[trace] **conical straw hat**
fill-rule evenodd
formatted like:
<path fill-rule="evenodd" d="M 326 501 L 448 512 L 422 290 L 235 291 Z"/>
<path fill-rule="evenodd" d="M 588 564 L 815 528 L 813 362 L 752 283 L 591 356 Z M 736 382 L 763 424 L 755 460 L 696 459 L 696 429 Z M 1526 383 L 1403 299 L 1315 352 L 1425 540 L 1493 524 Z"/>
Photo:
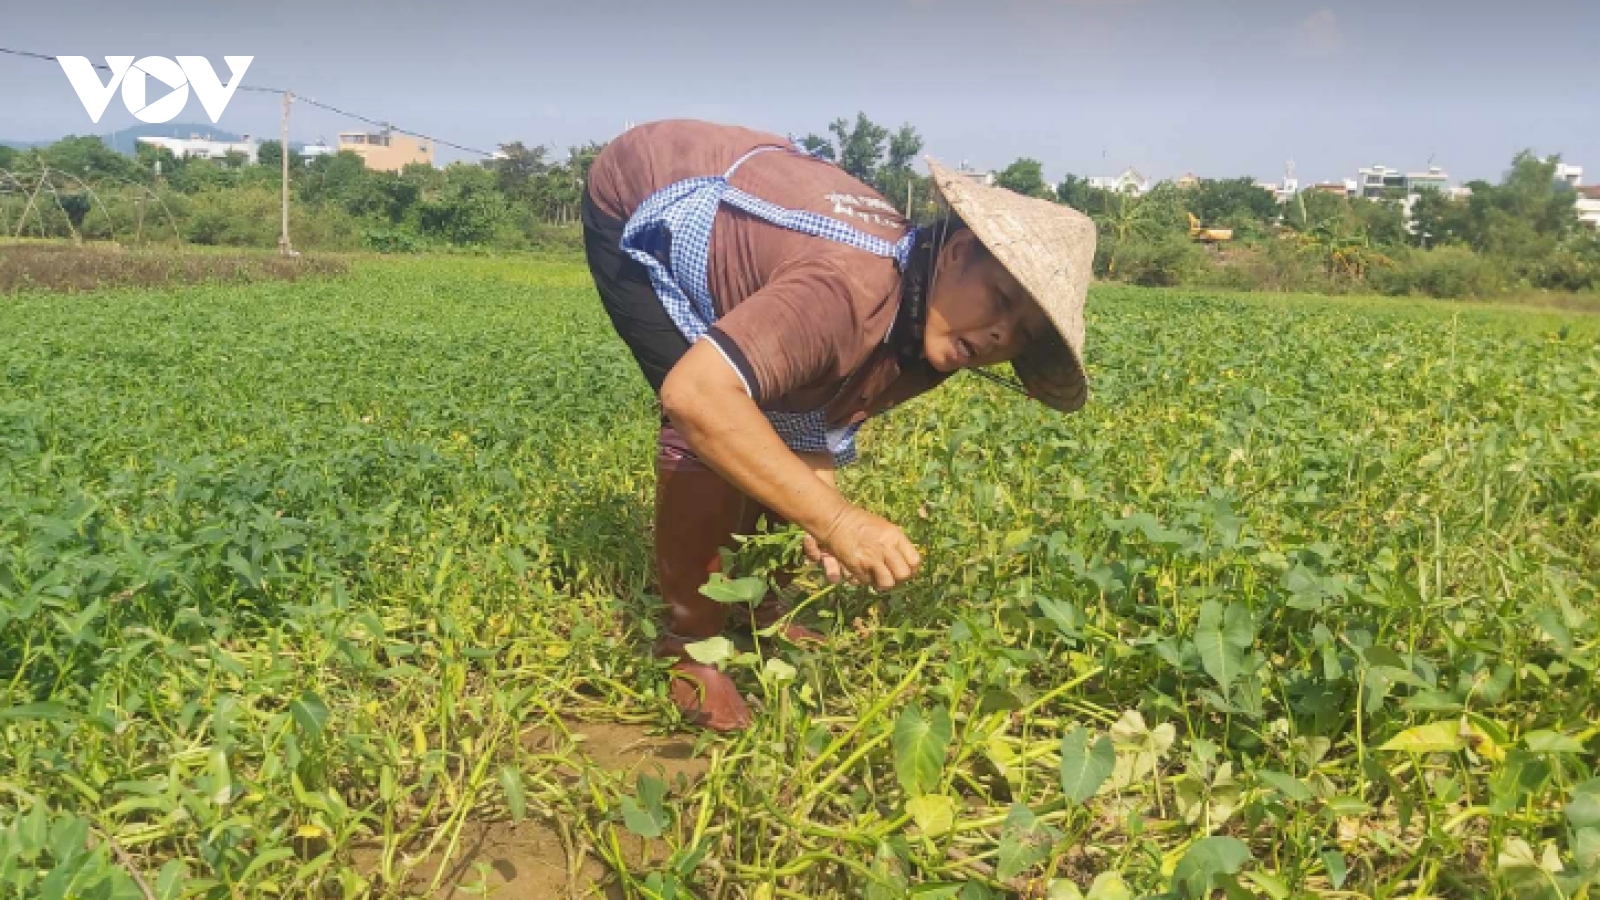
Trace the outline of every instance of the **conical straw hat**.
<path fill-rule="evenodd" d="M 1014 276 L 1045 313 L 1055 328 L 1054 339 L 1035 340 L 1012 362 L 1016 373 L 1033 397 L 1062 412 L 1075 412 L 1087 402 L 1088 386 L 1083 360 L 1085 329 L 1084 309 L 1098 234 L 1094 223 L 1085 215 L 1064 205 L 1020 195 L 1007 189 L 985 185 L 945 167 L 930 157 L 927 161 L 939 193 L 996 259 Z"/>

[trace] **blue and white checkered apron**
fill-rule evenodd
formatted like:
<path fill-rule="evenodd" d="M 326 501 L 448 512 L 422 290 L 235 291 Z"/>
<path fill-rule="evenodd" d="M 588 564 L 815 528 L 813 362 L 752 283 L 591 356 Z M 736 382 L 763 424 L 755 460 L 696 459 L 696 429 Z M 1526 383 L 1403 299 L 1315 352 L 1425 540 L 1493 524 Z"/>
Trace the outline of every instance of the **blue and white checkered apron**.
<path fill-rule="evenodd" d="M 689 178 L 664 187 L 647 198 L 626 224 L 621 243 L 622 250 L 647 268 L 654 290 L 672 321 L 691 343 L 705 335 L 717 318 L 707 276 L 710 242 L 716 215 L 722 202 L 783 228 L 842 243 L 894 261 L 903 272 L 917 231 L 913 227 L 896 243 L 862 232 L 829 216 L 777 206 L 730 185 L 730 178 L 743 163 L 756 154 L 775 150 L 810 155 L 793 148 L 763 145 L 742 156 L 724 175 Z M 855 435 L 860 423 L 829 429 L 822 409 L 804 413 L 763 412 L 786 445 L 797 452 L 831 452 L 837 465 L 847 465 L 856 459 Z M 667 257 L 670 267 L 660 260 Z"/>

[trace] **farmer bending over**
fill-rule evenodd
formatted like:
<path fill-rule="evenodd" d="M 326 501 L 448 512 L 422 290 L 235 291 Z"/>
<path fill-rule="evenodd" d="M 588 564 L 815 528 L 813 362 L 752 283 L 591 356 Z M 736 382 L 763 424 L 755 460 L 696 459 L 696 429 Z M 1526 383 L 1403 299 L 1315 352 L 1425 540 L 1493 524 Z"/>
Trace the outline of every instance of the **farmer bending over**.
<path fill-rule="evenodd" d="M 728 675 L 684 657 L 684 646 L 721 633 L 729 608 L 699 593 L 735 534 L 751 533 L 759 517 L 803 527 L 807 554 L 835 582 L 843 575 L 886 590 L 914 576 L 922 559 L 898 526 L 848 501 L 835 489 L 835 468 L 855 460 L 854 433 L 867 418 L 937 386 L 955 371 L 1011 361 L 1028 394 L 1065 413 L 1086 402 L 1082 313 L 1096 236 L 1088 219 L 1063 206 L 980 185 L 929 160 L 936 184 L 951 213 L 940 223 L 913 229 L 879 193 L 827 161 L 808 155 L 777 135 L 698 122 L 668 121 L 632 128 L 595 159 L 582 209 L 587 256 L 603 305 L 659 399 L 664 413 L 656 457 L 655 563 L 669 617 L 656 654 L 675 658 L 671 697 L 690 720 L 721 731 L 749 724 L 749 710 Z M 771 594 L 737 625 L 767 628 L 787 613 L 781 599 Z M 807 629 L 790 624 L 786 639 L 821 640 Z"/>

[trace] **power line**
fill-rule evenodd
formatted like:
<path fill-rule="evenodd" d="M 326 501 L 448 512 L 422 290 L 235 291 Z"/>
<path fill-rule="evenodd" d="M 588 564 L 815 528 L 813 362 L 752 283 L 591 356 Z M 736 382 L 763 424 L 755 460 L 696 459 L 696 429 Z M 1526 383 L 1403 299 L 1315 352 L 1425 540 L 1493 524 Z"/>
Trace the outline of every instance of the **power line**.
<path fill-rule="evenodd" d="M 237 90 L 267 93 L 291 93 L 295 100 L 313 106 L 395 132 L 422 139 L 431 141 L 437 144 L 487 157 L 494 156 L 493 152 L 459 144 L 422 133 L 398 127 L 389 122 L 375 119 L 345 110 L 287 89 L 248 85 L 241 85 Z"/>
<path fill-rule="evenodd" d="M 25 51 L 0 47 L 0 53 L 49 61 L 57 61 L 58 57 Z M 112 71 L 107 65 L 90 63 L 94 68 L 106 71 Z"/>
<path fill-rule="evenodd" d="M 241 91 L 280 94 L 292 94 L 297 101 L 391 131 L 429 141 L 439 145 L 486 157 L 493 157 L 493 152 L 456 143 L 426 134 L 398 127 L 391 123 L 354 113 L 283 88 L 279 88 L 241 84 L 237 89 Z M 58 61 L 58 57 L 26 51 L 0 47 L 0 53 L 47 61 Z M 90 63 L 93 68 L 108 72 L 112 71 L 108 65 Z"/>

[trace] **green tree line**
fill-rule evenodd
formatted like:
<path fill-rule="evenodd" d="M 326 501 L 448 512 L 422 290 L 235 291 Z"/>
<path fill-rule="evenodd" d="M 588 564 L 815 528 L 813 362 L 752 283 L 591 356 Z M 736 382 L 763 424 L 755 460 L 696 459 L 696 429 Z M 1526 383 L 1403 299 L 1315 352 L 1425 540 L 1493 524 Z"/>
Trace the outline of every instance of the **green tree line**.
<path fill-rule="evenodd" d="M 1272 192 L 1247 179 L 1202 180 L 1186 188 L 1164 181 L 1139 198 L 1098 190 L 1070 174 L 1055 188 L 1054 197 L 1094 217 L 1101 235 L 1096 264 L 1100 276 L 1154 285 L 1193 284 L 1234 288 L 1330 292 L 1361 291 L 1442 297 L 1486 297 L 1537 290 L 1571 292 L 1600 290 L 1600 233 L 1578 220 L 1575 190 L 1554 177 L 1559 158 L 1542 159 L 1527 151 L 1516 155 L 1500 182 L 1472 181 L 1468 196 L 1456 198 L 1425 189 L 1414 200 L 1408 222 L 1403 198 L 1364 199 L 1306 190 L 1281 205 Z M 1190 214 L 1207 228 L 1233 229 L 1234 240 L 1206 248 L 1190 238 Z"/>
<path fill-rule="evenodd" d="M 1040 160 L 1023 156 L 993 175 L 995 184 L 1018 193 L 1075 207 L 1092 217 L 1100 231 L 1097 276 L 1149 285 L 1200 285 L 1242 289 L 1381 292 L 1449 297 L 1486 296 L 1529 290 L 1600 291 L 1600 236 L 1576 217 L 1574 190 L 1554 178 L 1557 161 L 1525 152 L 1516 156 L 1500 182 L 1474 181 L 1464 199 L 1427 191 L 1415 200 L 1408 220 L 1403 198 L 1362 199 L 1306 190 L 1286 203 L 1250 178 L 1203 179 L 1182 186 L 1169 180 L 1138 196 L 1099 189 L 1075 174 L 1049 184 Z M 575 146 L 559 157 L 546 146 L 512 142 L 485 164 L 413 165 L 395 173 L 370 170 L 351 152 L 291 161 L 292 231 L 297 247 L 405 251 L 442 247 L 524 248 L 577 242 L 572 227 L 591 164 L 604 144 Z M 0 146 L 0 170 L 57 172 L 49 202 L 37 202 L 23 233 L 96 238 L 130 234 L 135 214 L 145 234 L 176 232 L 192 243 L 271 247 L 276 242 L 280 147 L 271 140 L 260 145 L 258 166 L 242 160 L 179 159 L 164 150 L 141 144 L 133 158 L 114 152 L 94 137 L 73 137 L 26 151 Z M 925 141 L 911 123 L 892 129 L 860 113 L 798 138 L 795 142 L 874 187 L 912 219 L 924 223 L 940 215 L 931 180 L 914 169 Z M 21 183 L 0 181 L 0 230 L 13 231 L 26 202 Z M 1206 246 L 1191 237 L 1191 224 L 1234 232 L 1231 241 Z M 94 203 L 85 184 L 101 192 L 142 197 L 144 204 Z"/>
<path fill-rule="evenodd" d="M 441 168 L 415 163 L 396 173 L 370 169 L 351 151 L 305 159 L 291 149 L 291 236 L 296 246 L 312 249 L 406 251 L 442 247 L 530 248 L 555 243 L 572 246 L 579 202 L 591 163 L 604 145 L 595 143 L 569 149 L 563 159 L 552 159 L 548 147 L 504 144 L 499 157 L 484 164 L 457 162 Z M 274 247 L 279 233 L 281 150 L 276 140 L 261 143 L 256 166 L 240 155 L 219 160 L 176 157 L 167 149 L 141 144 L 132 158 L 112 150 L 96 137 L 69 137 L 50 145 L 23 151 L 0 146 L 0 169 L 12 174 L 0 177 L 0 230 L 25 235 L 125 239 L 136 232 L 158 239 L 176 234 L 191 244 Z M 41 173 L 49 173 L 44 196 L 29 196 Z"/>

